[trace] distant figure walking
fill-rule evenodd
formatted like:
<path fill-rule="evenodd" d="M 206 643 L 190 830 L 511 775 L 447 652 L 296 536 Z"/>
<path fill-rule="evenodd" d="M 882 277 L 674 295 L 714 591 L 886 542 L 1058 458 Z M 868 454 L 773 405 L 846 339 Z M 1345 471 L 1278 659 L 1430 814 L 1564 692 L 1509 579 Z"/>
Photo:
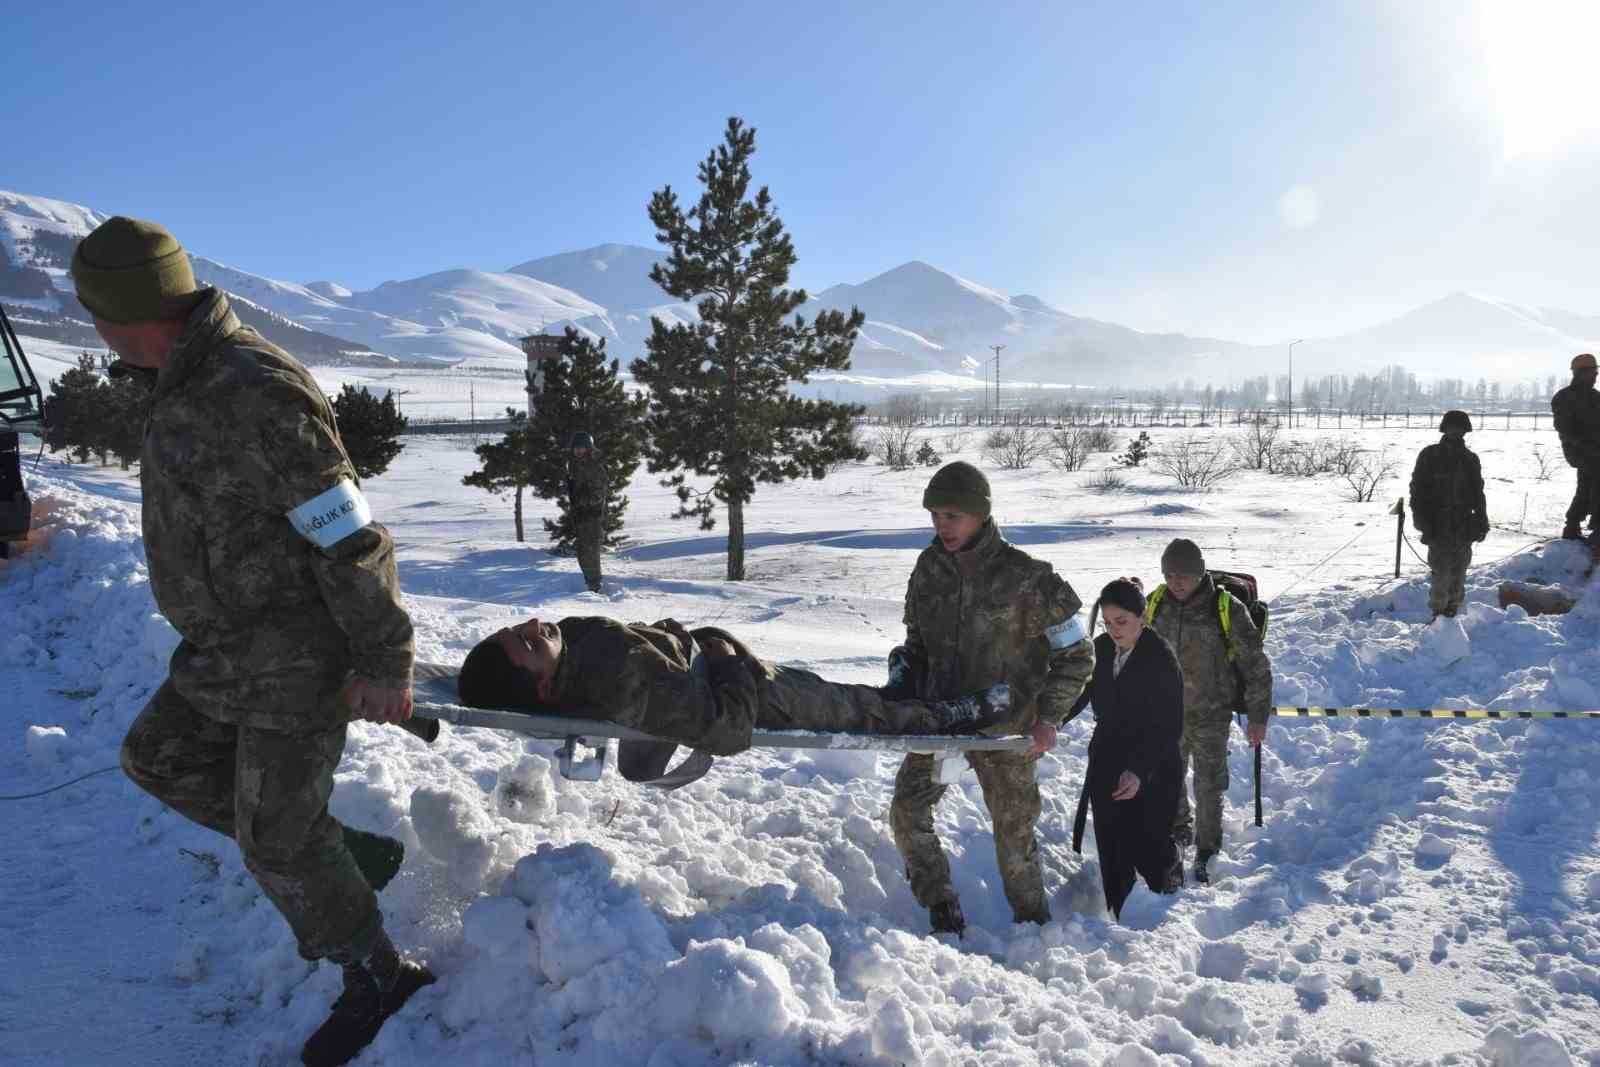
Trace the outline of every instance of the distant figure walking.
<path fill-rule="evenodd" d="M 1575 494 L 1566 514 L 1562 538 L 1577 540 L 1584 538 L 1581 528 L 1586 516 L 1590 522 L 1588 540 L 1591 547 L 1600 550 L 1600 392 L 1596 391 L 1597 363 L 1595 355 L 1584 353 L 1571 360 L 1572 379 L 1570 384 L 1555 393 L 1551 401 L 1554 422 L 1566 460 L 1578 472 Z"/>
<path fill-rule="evenodd" d="M 596 449 L 591 434 L 581 431 L 573 434 L 567 464 L 567 496 L 576 539 L 576 551 L 586 586 L 591 591 L 600 592 L 602 579 L 601 550 L 604 542 L 605 512 L 609 489 L 608 479 L 603 460 Z"/>
<path fill-rule="evenodd" d="M 1430 607 L 1435 616 L 1455 617 L 1463 601 L 1465 573 L 1471 561 L 1473 543 L 1483 541 L 1489 529 L 1480 460 L 1465 444 L 1465 434 L 1473 430 L 1468 414 L 1459 410 L 1446 411 L 1439 425 L 1442 440 L 1423 449 L 1417 459 L 1409 486 L 1413 521 L 1427 549 L 1431 574 Z"/>

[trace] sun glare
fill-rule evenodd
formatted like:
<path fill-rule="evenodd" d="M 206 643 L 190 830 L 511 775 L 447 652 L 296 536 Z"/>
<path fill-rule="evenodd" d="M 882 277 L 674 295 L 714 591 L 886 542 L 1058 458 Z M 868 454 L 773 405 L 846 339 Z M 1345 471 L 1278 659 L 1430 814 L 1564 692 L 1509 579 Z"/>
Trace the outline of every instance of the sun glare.
<path fill-rule="evenodd" d="M 1600 132 L 1600 83 L 1596 80 L 1593 52 L 1600 39 L 1600 0 L 1480 0 L 1480 23 L 1488 59 L 1488 77 L 1501 125 L 1505 153 L 1508 157 L 1547 154 Z"/>

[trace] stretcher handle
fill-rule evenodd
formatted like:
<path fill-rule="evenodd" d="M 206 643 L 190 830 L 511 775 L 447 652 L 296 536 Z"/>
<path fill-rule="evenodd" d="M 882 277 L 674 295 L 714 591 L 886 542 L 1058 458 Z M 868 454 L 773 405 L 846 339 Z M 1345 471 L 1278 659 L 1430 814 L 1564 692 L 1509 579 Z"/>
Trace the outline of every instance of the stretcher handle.
<path fill-rule="evenodd" d="M 396 724 L 401 728 L 426 743 L 432 744 L 440 734 L 440 719 L 414 714 L 411 718 Z"/>

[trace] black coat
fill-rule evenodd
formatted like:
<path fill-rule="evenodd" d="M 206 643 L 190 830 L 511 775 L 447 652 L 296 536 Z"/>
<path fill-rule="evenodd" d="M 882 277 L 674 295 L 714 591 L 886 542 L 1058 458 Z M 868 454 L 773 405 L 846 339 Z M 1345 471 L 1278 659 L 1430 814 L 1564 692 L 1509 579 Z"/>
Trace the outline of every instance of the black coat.
<path fill-rule="evenodd" d="M 1087 770 L 1074 829 L 1074 849 L 1080 851 L 1086 810 L 1092 810 L 1107 907 L 1116 916 L 1139 874 L 1159 892 L 1178 856 L 1170 833 L 1184 779 L 1179 744 L 1183 726 L 1183 676 L 1172 647 L 1153 629 L 1145 628 L 1118 676 L 1112 676 L 1116 649 L 1108 633 L 1095 638 L 1096 665 L 1092 681 L 1073 709 L 1073 716 L 1092 702 L 1097 724 L 1089 744 Z M 1123 771 L 1130 771 L 1140 779 L 1140 790 L 1131 800 L 1113 801 L 1111 796 Z"/>

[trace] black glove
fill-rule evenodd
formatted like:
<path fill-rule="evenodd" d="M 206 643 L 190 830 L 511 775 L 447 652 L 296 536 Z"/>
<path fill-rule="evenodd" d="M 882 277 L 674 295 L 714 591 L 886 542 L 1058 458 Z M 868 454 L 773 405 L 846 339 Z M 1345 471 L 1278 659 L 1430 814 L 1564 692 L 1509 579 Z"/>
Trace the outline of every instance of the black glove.
<path fill-rule="evenodd" d="M 916 699 L 919 689 L 919 682 L 915 666 L 908 650 L 903 646 L 896 646 L 889 654 L 887 661 L 888 673 L 888 681 L 879 691 L 885 700 L 907 700 Z"/>

